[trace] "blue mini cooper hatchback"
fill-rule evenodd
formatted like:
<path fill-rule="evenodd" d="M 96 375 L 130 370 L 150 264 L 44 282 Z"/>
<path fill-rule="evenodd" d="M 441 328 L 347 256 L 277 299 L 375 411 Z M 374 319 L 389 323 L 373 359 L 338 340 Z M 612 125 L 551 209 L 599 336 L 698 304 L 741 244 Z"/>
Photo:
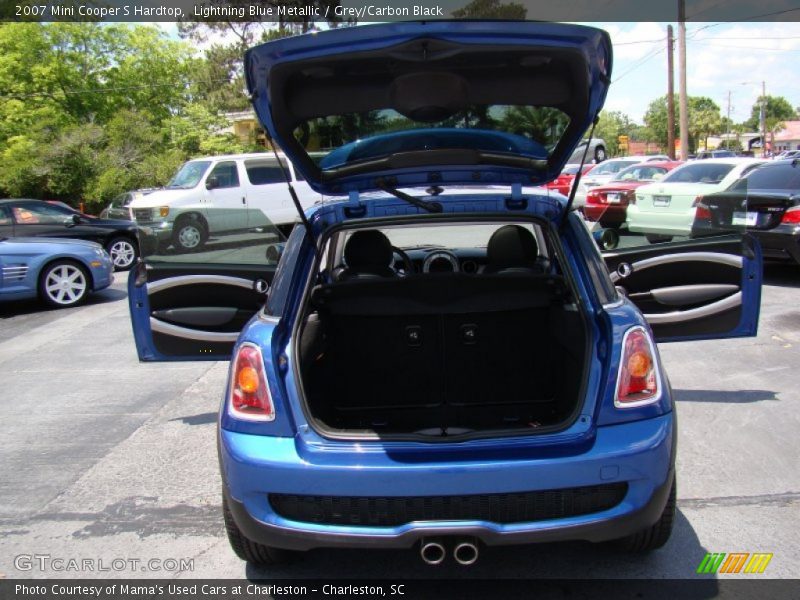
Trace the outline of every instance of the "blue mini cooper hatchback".
<path fill-rule="evenodd" d="M 343 28 L 268 42 L 247 52 L 245 71 L 254 106 L 270 137 L 324 201 L 302 216 L 287 240 L 260 214 L 246 235 L 210 241 L 196 254 L 151 254 L 132 272 L 129 285 L 134 331 L 141 360 L 232 360 L 217 424 L 224 518 L 232 547 L 241 559 L 270 565 L 292 552 L 318 548 L 416 548 L 427 563 L 476 561 L 480 546 L 565 540 L 616 541 L 625 548 L 642 552 L 662 546 L 670 536 L 675 508 L 676 421 L 670 387 L 655 342 L 755 335 L 761 284 L 760 249 L 745 233 L 648 245 L 624 234 L 620 247 L 603 255 L 583 220 L 564 197 L 540 186 L 556 177 L 601 110 L 611 75 L 611 43 L 605 31 L 581 26 L 526 22 L 436 22 L 397 23 Z M 247 177 L 252 183 L 282 175 L 235 164 L 232 188 Z M 240 194 L 226 210 L 247 208 L 247 198 Z"/>

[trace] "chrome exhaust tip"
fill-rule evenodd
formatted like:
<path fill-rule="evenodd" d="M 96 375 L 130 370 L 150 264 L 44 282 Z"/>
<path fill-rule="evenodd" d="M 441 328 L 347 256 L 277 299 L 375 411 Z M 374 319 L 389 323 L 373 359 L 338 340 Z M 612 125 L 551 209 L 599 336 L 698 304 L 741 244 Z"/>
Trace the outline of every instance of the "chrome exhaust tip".
<path fill-rule="evenodd" d="M 454 549 L 453 554 L 455 561 L 462 566 L 469 566 L 474 564 L 478 560 L 479 552 L 478 546 L 472 541 L 464 541 L 457 544 Z"/>
<path fill-rule="evenodd" d="M 445 560 L 446 552 L 444 545 L 438 541 L 422 540 L 420 548 L 420 556 L 425 563 L 429 565 L 439 565 Z"/>

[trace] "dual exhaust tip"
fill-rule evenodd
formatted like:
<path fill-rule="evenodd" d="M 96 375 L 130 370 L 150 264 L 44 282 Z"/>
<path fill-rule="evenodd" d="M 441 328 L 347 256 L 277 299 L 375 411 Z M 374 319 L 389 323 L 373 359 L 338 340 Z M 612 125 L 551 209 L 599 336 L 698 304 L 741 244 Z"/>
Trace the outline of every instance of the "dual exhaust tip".
<path fill-rule="evenodd" d="M 441 540 L 429 540 L 423 539 L 420 546 L 420 555 L 424 563 L 432 566 L 442 564 L 446 558 L 447 552 L 445 542 Z M 469 566 L 474 564 L 478 560 L 479 552 L 478 546 L 476 541 L 471 539 L 456 540 L 452 553 L 455 561 L 462 566 Z"/>

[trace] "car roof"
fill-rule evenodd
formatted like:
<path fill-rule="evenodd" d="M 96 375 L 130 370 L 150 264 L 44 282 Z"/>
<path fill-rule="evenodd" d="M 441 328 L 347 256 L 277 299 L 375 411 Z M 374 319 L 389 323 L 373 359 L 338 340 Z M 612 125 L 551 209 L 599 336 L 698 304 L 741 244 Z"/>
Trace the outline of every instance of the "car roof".
<path fill-rule="evenodd" d="M 224 155 L 208 156 L 198 157 L 187 160 L 187 162 L 202 161 L 219 161 L 226 160 L 249 159 L 274 159 L 275 157 L 271 151 L 267 151 L 262 153 L 245 153 Z M 286 159 L 286 156 L 282 152 L 278 152 L 279 158 Z"/>

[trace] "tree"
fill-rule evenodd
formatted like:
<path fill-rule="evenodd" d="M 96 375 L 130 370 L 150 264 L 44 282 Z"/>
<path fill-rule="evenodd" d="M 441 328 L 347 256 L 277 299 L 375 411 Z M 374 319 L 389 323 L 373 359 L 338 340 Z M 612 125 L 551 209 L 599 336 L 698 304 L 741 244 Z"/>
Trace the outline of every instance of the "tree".
<path fill-rule="evenodd" d="M 718 133 L 722 124 L 719 106 L 711 99 L 707 97 L 689 96 L 688 101 L 689 141 L 689 152 L 695 152 L 700 137 L 706 137 L 711 134 Z M 645 124 L 652 133 L 655 140 L 663 147 L 667 147 L 667 99 L 666 95 L 654 100 L 650 103 L 644 117 Z M 675 139 L 679 138 L 678 124 L 676 119 L 674 134 Z M 675 101 L 677 106 L 678 100 L 676 95 Z"/>
<path fill-rule="evenodd" d="M 760 116 L 762 103 L 766 98 L 766 120 L 767 130 L 770 131 L 774 129 L 776 125 L 785 120 L 793 120 L 796 116 L 796 112 L 789 101 L 781 96 L 768 96 L 760 96 L 754 104 L 751 110 L 751 116 L 744 124 L 752 131 L 760 131 Z"/>
<path fill-rule="evenodd" d="M 524 20 L 527 16 L 527 9 L 522 4 L 511 2 L 503 4 L 498 0 L 472 0 L 471 2 L 460 9 L 454 10 L 452 14 L 455 19 L 497 19 Z"/>
<path fill-rule="evenodd" d="M 595 129 L 595 137 L 603 139 L 606 145 L 606 149 L 611 157 L 619 154 L 619 144 L 618 139 L 620 135 L 628 135 L 630 139 L 636 126 L 627 115 L 619 111 L 604 111 L 601 112 L 598 123 Z"/>

